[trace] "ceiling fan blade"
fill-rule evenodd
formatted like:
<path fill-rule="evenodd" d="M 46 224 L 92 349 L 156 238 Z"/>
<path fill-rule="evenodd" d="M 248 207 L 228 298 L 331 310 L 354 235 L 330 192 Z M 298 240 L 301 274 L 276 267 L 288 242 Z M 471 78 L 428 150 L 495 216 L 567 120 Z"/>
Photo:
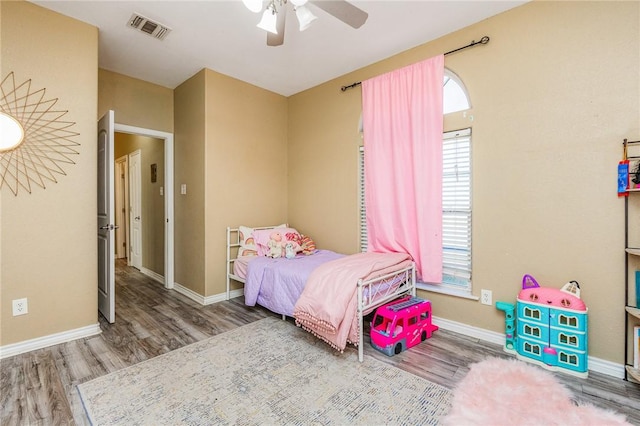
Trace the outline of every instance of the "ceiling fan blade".
<path fill-rule="evenodd" d="M 282 45 L 284 41 L 285 27 L 285 20 L 287 12 L 287 8 L 281 7 L 277 14 L 276 27 L 278 34 L 274 34 L 269 32 L 267 34 L 267 46 L 278 46 Z"/>
<path fill-rule="evenodd" d="M 368 18 L 368 13 L 360 9 L 344 0 L 313 0 L 309 2 L 330 14 L 339 20 L 356 29 L 361 27 L 365 23 Z"/>

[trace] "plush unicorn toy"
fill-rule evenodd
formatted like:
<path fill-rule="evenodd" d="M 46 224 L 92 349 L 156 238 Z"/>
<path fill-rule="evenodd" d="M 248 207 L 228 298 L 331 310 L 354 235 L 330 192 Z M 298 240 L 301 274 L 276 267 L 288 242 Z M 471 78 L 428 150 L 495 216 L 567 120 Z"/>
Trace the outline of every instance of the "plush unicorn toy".
<path fill-rule="evenodd" d="M 287 259 L 291 259 L 295 257 L 296 255 L 295 247 L 293 242 L 287 242 L 285 245 L 285 256 Z"/>

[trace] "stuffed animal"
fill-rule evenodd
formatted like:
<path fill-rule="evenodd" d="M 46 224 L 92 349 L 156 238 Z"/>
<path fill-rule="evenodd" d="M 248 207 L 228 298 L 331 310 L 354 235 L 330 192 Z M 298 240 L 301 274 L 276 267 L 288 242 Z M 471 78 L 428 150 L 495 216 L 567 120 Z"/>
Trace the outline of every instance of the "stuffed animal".
<path fill-rule="evenodd" d="M 283 250 L 282 240 L 282 236 L 279 232 L 275 232 L 270 235 L 270 239 L 268 242 L 269 253 L 266 255 L 273 258 L 281 258 Z"/>
<path fill-rule="evenodd" d="M 284 247 L 285 249 L 285 256 L 287 259 L 291 259 L 295 257 L 296 255 L 295 247 L 293 242 L 290 241 L 286 243 Z"/>
<path fill-rule="evenodd" d="M 289 232 L 285 234 L 285 240 L 282 244 L 290 243 L 292 244 L 292 248 L 295 254 L 301 251 L 301 248 L 299 240 L 300 240 L 300 236 L 298 233 L 290 232 Z"/>
<path fill-rule="evenodd" d="M 316 251 L 316 247 L 314 242 L 310 237 L 303 235 L 302 234 L 300 240 L 299 244 L 301 248 L 302 253 L 306 255 L 310 255 L 314 253 Z"/>

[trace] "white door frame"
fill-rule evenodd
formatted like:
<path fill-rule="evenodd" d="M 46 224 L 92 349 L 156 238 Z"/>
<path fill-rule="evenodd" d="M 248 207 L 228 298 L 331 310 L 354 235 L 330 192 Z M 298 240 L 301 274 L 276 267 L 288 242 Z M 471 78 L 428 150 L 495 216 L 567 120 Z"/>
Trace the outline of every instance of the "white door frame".
<path fill-rule="evenodd" d="M 170 289 L 174 289 L 174 139 L 173 134 L 166 132 L 132 126 L 116 123 L 114 129 L 117 132 L 147 136 L 164 140 L 164 156 L 165 174 L 164 189 L 165 211 L 165 245 L 164 280 L 165 288 Z"/>

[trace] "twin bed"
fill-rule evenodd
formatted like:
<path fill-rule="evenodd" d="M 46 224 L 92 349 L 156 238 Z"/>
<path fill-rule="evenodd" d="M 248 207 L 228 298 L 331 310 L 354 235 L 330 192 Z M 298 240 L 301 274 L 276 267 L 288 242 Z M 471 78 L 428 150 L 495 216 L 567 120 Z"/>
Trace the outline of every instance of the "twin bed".
<path fill-rule="evenodd" d="M 245 304 L 252 306 L 258 304 L 283 316 L 294 317 L 297 324 L 340 351 L 344 350 L 347 343 L 358 345 L 359 361 L 363 362 L 363 317 L 378 307 L 405 294 L 415 295 L 415 266 L 409 255 L 397 253 L 360 253 L 348 256 L 325 250 L 317 250 L 310 239 L 284 225 L 251 228 L 242 226 L 235 228 L 227 227 L 226 268 L 226 298 L 230 298 L 230 280 L 244 283 Z M 289 239 L 299 252 L 295 256 L 285 257 L 284 249 L 281 256 L 271 257 L 267 245 L 275 234 L 285 242 Z"/>

